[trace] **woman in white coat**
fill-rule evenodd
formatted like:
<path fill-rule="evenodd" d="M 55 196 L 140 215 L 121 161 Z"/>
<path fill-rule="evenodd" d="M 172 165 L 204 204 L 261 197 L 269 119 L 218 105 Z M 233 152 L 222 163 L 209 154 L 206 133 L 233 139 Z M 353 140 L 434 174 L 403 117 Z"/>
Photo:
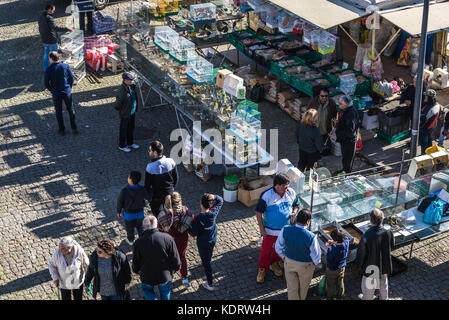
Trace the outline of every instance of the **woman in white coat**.
<path fill-rule="evenodd" d="M 88 257 L 83 249 L 71 236 L 67 236 L 60 239 L 59 246 L 54 252 L 49 262 L 49 271 L 55 286 L 61 289 L 61 300 L 71 300 L 73 293 L 73 300 L 82 300 L 83 286 L 84 279 L 89 263 Z"/>

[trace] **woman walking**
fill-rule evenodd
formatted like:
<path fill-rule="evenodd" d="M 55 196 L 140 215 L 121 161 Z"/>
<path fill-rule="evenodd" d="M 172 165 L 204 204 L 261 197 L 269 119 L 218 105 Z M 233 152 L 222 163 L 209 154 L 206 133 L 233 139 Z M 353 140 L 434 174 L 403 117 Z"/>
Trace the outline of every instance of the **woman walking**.
<path fill-rule="evenodd" d="M 90 263 L 84 282 L 86 292 L 93 278 L 93 297 L 96 298 L 97 293 L 100 293 L 102 300 L 123 300 L 125 293 L 125 286 L 131 282 L 131 273 L 129 263 L 126 256 L 123 252 L 116 250 L 112 241 L 105 239 L 97 241 L 97 249 L 93 251 L 90 257 Z"/>
<path fill-rule="evenodd" d="M 174 192 L 170 195 L 166 196 L 165 201 L 165 206 L 173 215 L 173 222 L 171 227 L 168 233 L 174 238 L 181 262 L 181 267 L 180 271 L 183 285 L 189 288 L 190 284 L 187 275 L 187 263 L 185 255 L 187 249 L 188 241 L 188 232 L 184 227 L 182 223 L 182 218 L 187 215 L 191 215 L 193 218 L 193 215 L 187 207 L 182 205 L 182 198 L 179 192 Z"/>
<path fill-rule="evenodd" d="M 72 300 L 72 294 L 73 296 L 73 300 L 82 300 L 83 287 L 83 283 L 89 262 L 89 260 L 83 248 L 70 236 L 67 236 L 60 239 L 58 248 L 56 248 L 48 264 L 50 275 L 56 287 L 61 290 L 61 300 Z"/>
<path fill-rule="evenodd" d="M 206 193 L 202 196 L 200 204 L 201 212 L 197 215 L 194 218 L 191 231 L 190 230 L 191 235 L 197 237 L 197 242 L 198 250 L 207 279 L 207 283 L 203 282 L 203 287 L 209 291 L 213 291 L 214 289 L 213 284 L 211 263 L 213 251 L 216 242 L 217 234 L 216 218 L 223 205 L 223 200 L 219 195 L 215 195 Z"/>
<path fill-rule="evenodd" d="M 313 166 L 321 157 L 321 152 L 323 151 L 324 147 L 321 134 L 319 128 L 317 127 L 318 121 L 318 112 L 314 109 L 307 110 L 302 119 L 298 124 L 297 135 L 297 140 L 299 147 L 299 156 L 298 169 L 303 172 L 313 167 Z"/>

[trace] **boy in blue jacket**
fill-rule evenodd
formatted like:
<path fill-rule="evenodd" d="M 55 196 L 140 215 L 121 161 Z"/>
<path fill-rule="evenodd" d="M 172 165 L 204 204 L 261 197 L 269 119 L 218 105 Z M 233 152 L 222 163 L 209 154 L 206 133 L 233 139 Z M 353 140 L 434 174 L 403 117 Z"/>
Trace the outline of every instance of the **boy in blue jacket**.
<path fill-rule="evenodd" d="M 344 277 L 347 255 L 348 257 L 349 245 L 349 241 L 346 237 L 344 232 L 340 229 L 336 229 L 331 232 L 331 238 L 334 240 L 330 240 L 325 244 L 327 248 L 327 266 L 325 276 L 327 287 L 327 299 L 335 299 L 334 289 L 336 284 L 337 290 L 337 298 L 342 299 L 344 295 Z"/>
<path fill-rule="evenodd" d="M 207 283 L 203 282 L 203 287 L 209 291 L 213 291 L 214 289 L 213 284 L 211 262 L 214 247 L 216 242 L 217 234 L 216 218 L 223 205 L 223 199 L 219 195 L 215 195 L 206 193 L 202 196 L 200 205 L 201 209 L 201 213 L 197 214 L 194 218 L 190 232 L 192 236 L 197 237 L 197 244 L 198 250 L 207 279 Z"/>

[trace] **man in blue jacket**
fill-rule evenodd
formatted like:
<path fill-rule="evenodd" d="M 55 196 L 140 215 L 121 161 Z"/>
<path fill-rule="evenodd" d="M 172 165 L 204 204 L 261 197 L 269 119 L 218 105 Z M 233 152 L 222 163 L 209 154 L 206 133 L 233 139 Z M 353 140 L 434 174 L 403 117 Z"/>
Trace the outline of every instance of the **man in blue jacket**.
<path fill-rule="evenodd" d="M 49 55 L 51 64 L 45 72 L 45 87 L 52 93 L 59 129 L 58 134 L 65 135 L 65 130 L 62 112 L 62 102 L 64 101 L 69 114 L 71 127 L 74 134 L 78 134 L 77 126 L 76 125 L 71 90 L 74 80 L 73 74 L 69 65 L 60 62 L 58 53 L 53 51 Z"/>
<path fill-rule="evenodd" d="M 43 63 L 44 73 L 49 65 L 49 53 L 52 51 L 58 51 L 58 39 L 57 32 L 61 32 L 72 31 L 71 29 L 63 27 L 58 27 L 55 23 L 52 15 L 55 11 L 55 7 L 52 3 L 48 3 L 45 8 L 38 20 L 39 30 L 40 35 L 43 43 L 44 49 Z"/>

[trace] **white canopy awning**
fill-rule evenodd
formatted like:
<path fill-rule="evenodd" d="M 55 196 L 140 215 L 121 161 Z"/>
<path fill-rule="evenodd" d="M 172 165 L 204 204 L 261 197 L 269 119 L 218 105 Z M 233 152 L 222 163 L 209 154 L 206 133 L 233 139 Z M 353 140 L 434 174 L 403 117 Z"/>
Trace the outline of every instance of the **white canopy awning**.
<path fill-rule="evenodd" d="M 421 29 L 423 10 L 423 6 L 414 7 L 385 13 L 380 13 L 381 16 L 411 35 L 417 35 L 421 34 Z M 449 28 L 449 2 L 445 2 L 441 3 L 429 4 L 429 12 L 427 33 L 430 33 Z"/>
<path fill-rule="evenodd" d="M 364 11 L 355 8 L 341 1 L 335 0 L 330 1 L 328 0 L 271 0 L 270 2 L 279 6 L 323 29 L 327 29 L 339 25 L 366 15 Z"/>

